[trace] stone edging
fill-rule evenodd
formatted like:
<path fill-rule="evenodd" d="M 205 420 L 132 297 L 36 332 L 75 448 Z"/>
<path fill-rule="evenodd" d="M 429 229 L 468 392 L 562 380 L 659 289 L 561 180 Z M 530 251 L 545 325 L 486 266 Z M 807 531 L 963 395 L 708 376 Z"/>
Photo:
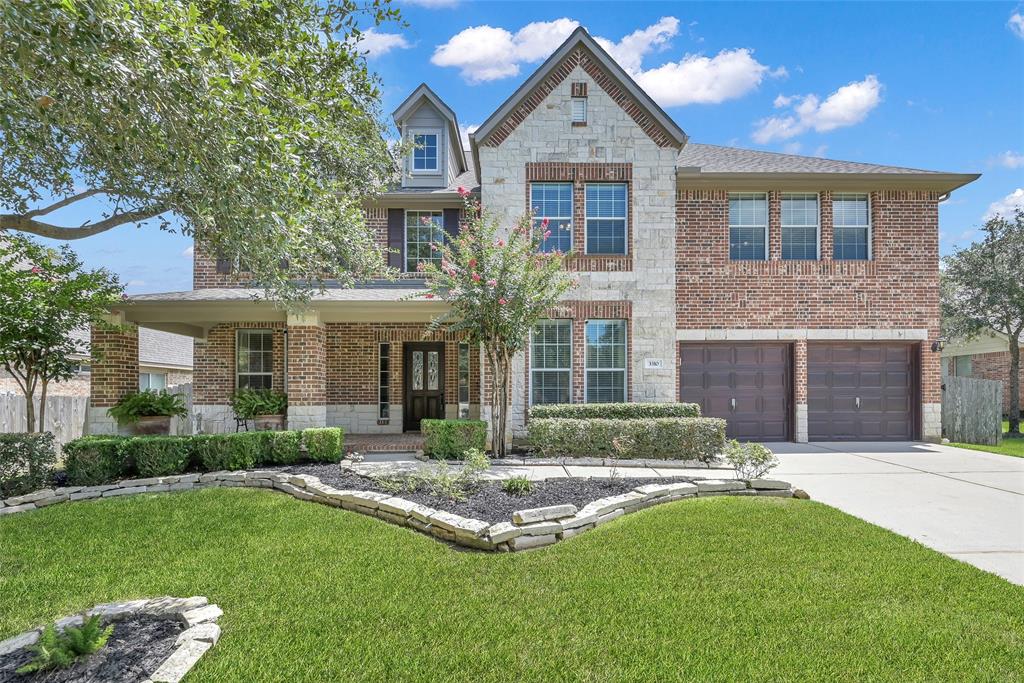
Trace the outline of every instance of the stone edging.
<path fill-rule="evenodd" d="M 178 635 L 174 650 L 155 672 L 148 677 L 145 683 L 178 683 L 193 667 L 206 652 L 217 643 L 222 629 L 215 623 L 223 613 L 217 605 L 208 603 L 208 599 L 200 596 L 186 598 L 166 597 L 101 604 L 86 611 L 84 615 L 89 616 L 101 614 L 107 622 L 120 621 L 137 614 L 147 614 L 159 616 L 176 615 L 187 628 Z M 38 627 L 0 642 L 0 658 L 36 643 L 44 627 Z M 83 613 L 59 619 L 55 624 L 57 630 L 82 624 Z"/>
<path fill-rule="evenodd" d="M 492 466 L 562 466 L 636 468 L 675 469 L 720 469 L 727 470 L 731 473 L 733 469 L 720 460 L 709 462 L 698 460 L 639 459 L 622 459 L 587 457 L 559 457 L 549 458 L 537 456 L 527 456 L 523 457 L 510 457 L 490 460 Z M 463 460 L 444 460 L 431 458 L 419 450 L 415 457 L 421 461 L 438 463 L 445 462 L 452 466 L 465 464 Z"/>
<path fill-rule="evenodd" d="M 807 497 L 803 492 L 796 493 L 786 481 L 765 479 L 711 479 L 639 486 L 629 493 L 598 499 L 579 509 L 572 505 L 560 505 L 519 511 L 513 514 L 513 521 L 493 524 L 435 509 L 384 493 L 354 490 L 339 490 L 323 483 L 316 476 L 263 470 L 229 472 L 225 471 L 128 480 L 101 486 L 48 489 L 5 500 L 0 515 L 21 512 L 71 500 L 216 487 L 251 487 L 276 489 L 294 497 L 377 517 L 462 546 L 491 551 L 514 551 L 549 545 L 572 537 L 625 514 L 654 505 L 686 498 L 726 495 L 754 495 L 784 497 Z"/>

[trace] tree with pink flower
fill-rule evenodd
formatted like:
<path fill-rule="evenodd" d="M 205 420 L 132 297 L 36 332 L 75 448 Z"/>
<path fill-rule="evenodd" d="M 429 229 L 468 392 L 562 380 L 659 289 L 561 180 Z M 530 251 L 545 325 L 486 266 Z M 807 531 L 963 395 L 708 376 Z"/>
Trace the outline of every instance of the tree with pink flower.
<path fill-rule="evenodd" d="M 497 219 L 482 212 L 480 205 L 463 187 L 458 190 L 464 201 L 465 216 L 457 236 L 438 246 L 442 259 L 424 265 L 428 292 L 422 296 L 448 303 L 449 310 L 432 321 L 429 328 L 462 334 L 469 343 L 480 345 L 484 352 L 487 371 L 491 379 L 489 397 L 493 456 L 502 458 L 508 454 L 507 430 L 510 399 L 512 358 L 526 348 L 531 330 L 575 283 L 564 267 L 563 254 L 542 252 L 541 245 L 544 236 L 534 229 L 531 215 L 522 215 L 511 229 L 503 228 Z"/>

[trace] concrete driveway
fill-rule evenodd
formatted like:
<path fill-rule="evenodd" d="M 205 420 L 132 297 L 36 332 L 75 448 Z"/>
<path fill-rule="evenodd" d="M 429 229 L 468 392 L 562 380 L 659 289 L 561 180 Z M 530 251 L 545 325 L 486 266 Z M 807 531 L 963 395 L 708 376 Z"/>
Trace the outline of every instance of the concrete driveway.
<path fill-rule="evenodd" d="M 806 490 L 814 499 L 918 541 L 945 554 L 1001 576 L 1016 584 L 1024 585 L 1024 459 L 952 447 L 912 442 L 884 443 L 770 444 L 782 463 L 772 474 Z"/>

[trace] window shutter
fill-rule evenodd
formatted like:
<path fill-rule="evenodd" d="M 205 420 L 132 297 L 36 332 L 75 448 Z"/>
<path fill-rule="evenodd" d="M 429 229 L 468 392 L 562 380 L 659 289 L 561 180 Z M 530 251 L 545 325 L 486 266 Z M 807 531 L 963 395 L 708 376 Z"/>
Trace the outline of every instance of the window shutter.
<path fill-rule="evenodd" d="M 443 210 L 443 223 L 444 229 L 448 235 L 449 240 L 453 240 L 458 237 L 460 226 L 460 210 L 453 208 L 451 209 L 447 208 Z"/>
<path fill-rule="evenodd" d="M 216 260 L 216 274 L 230 274 L 232 270 L 232 263 L 231 259 L 225 258 L 219 255 Z"/>
<path fill-rule="evenodd" d="M 400 209 L 388 209 L 388 247 L 391 253 L 388 256 L 388 262 L 389 266 L 402 270 L 404 257 L 404 210 Z"/>

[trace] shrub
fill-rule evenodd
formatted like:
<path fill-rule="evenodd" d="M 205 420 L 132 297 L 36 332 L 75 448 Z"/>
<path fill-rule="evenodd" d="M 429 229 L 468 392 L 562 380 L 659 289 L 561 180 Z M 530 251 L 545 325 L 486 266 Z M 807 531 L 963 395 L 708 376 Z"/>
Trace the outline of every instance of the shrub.
<path fill-rule="evenodd" d="M 341 428 L 333 427 L 331 428 L 314 428 L 306 429 L 301 432 L 302 443 L 306 449 L 306 455 L 309 460 L 317 462 L 339 462 L 342 456 L 344 433 Z"/>
<path fill-rule="evenodd" d="M 253 433 L 264 435 L 266 447 L 262 461 L 273 464 L 288 465 L 295 464 L 301 460 L 301 432 L 295 431 L 271 431 L 267 432 L 257 432 Z"/>
<path fill-rule="evenodd" d="M 63 449 L 65 469 L 69 485 L 89 486 L 105 484 L 127 477 L 133 472 L 133 463 L 126 458 L 121 447 L 126 438 L 118 436 L 102 436 L 98 435 L 79 438 L 64 445 Z"/>
<path fill-rule="evenodd" d="M 570 419 L 643 419 L 681 417 L 701 417 L 699 404 L 691 403 L 585 403 L 583 404 L 557 404 L 532 406 L 529 413 L 531 419 L 561 418 Z"/>
<path fill-rule="evenodd" d="M 243 389 L 234 393 L 231 398 L 231 407 L 238 418 L 251 419 L 257 416 L 268 415 L 284 415 L 287 411 L 287 395 L 270 389 Z"/>
<path fill-rule="evenodd" d="M 51 473 L 56 457 L 52 432 L 22 433 L 0 434 L 0 499 L 20 495 L 43 488 Z"/>
<path fill-rule="evenodd" d="M 611 419 L 569 419 L 557 418 L 531 419 L 528 424 L 528 437 L 531 446 L 545 456 L 581 456 L 633 458 L 713 460 L 725 447 L 725 421 L 717 418 L 689 418 Z"/>
<path fill-rule="evenodd" d="M 121 445 L 122 455 L 133 463 L 135 471 L 142 477 L 159 477 L 182 473 L 187 469 L 192 459 L 194 442 L 193 437 L 183 436 L 143 436 L 126 439 Z"/>
<path fill-rule="evenodd" d="M 763 477 L 779 464 L 778 460 L 770 449 L 759 443 L 740 443 L 735 440 L 730 440 L 726 446 L 724 452 L 725 460 L 736 469 L 736 478 L 751 479 Z"/>
<path fill-rule="evenodd" d="M 477 420 L 446 420 L 424 419 L 421 423 L 421 429 L 426 437 L 424 451 L 428 457 L 440 459 L 460 459 L 465 452 L 471 449 L 477 449 L 483 451 L 486 447 L 487 422 Z"/>
<path fill-rule="evenodd" d="M 525 496 L 532 492 L 533 486 L 531 481 L 526 476 L 516 476 L 502 481 L 502 489 L 508 495 L 520 497 Z"/>
<path fill-rule="evenodd" d="M 251 469 L 265 459 L 267 442 L 265 435 L 269 432 L 241 432 L 225 434 L 201 435 L 191 437 L 196 458 L 201 468 L 206 471 Z"/>
<path fill-rule="evenodd" d="M 164 390 L 158 391 L 147 390 L 127 395 L 121 398 L 114 407 L 109 409 L 109 414 L 120 422 L 131 423 L 137 422 L 140 417 L 163 416 L 172 416 L 183 417 L 187 415 L 187 410 L 181 396 Z"/>
<path fill-rule="evenodd" d="M 36 643 L 30 649 L 36 653 L 34 658 L 27 664 L 17 669 L 16 673 L 23 674 L 55 668 L 65 668 L 74 663 L 76 659 L 92 654 L 105 646 L 114 629 L 113 625 L 103 628 L 100 614 L 84 616 L 82 626 L 68 626 L 63 631 L 58 633 L 54 625 L 47 626 Z"/>

